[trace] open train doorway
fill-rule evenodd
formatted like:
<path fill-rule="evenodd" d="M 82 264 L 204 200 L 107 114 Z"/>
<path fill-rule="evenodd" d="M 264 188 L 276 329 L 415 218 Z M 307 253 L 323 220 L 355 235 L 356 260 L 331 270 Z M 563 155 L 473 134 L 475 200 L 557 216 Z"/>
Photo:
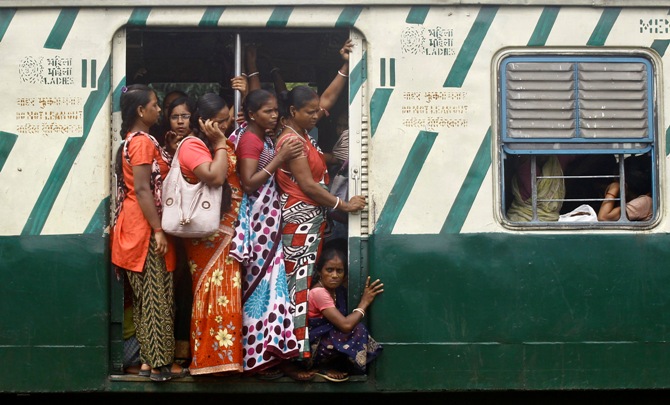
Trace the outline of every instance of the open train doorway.
<path fill-rule="evenodd" d="M 239 94 L 231 88 L 231 79 L 240 74 L 259 75 L 262 88 L 275 92 L 301 85 L 308 85 L 320 95 L 337 76 L 343 62 L 340 50 L 350 35 L 350 30 L 344 29 L 236 30 L 227 28 L 130 27 L 117 33 L 114 52 L 114 83 L 120 83 L 119 87 L 140 83 L 147 85 L 155 90 L 162 108 L 166 110 L 164 102 L 168 94 L 179 91 L 196 100 L 204 94 L 213 92 L 223 97 L 234 112 L 241 109 Z M 349 90 L 347 85 L 339 95 L 337 101 L 310 133 L 326 156 L 331 156 L 338 147 L 348 155 L 350 138 L 346 137 L 346 143 L 342 149 L 343 132 L 348 130 L 351 120 L 360 120 L 361 111 L 350 112 Z M 175 330 L 176 346 L 175 360 L 187 364 L 189 357 L 188 351 L 192 284 L 189 271 L 175 272 L 176 302 Z M 112 374 L 124 375 L 123 343 L 133 323 L 127 321 L 130 315 L 124 302 L 119 283 L 111 288 L 118 293 L 112 295 Z M 114 157 L 121 141 L 118 96 L 120 89 L 116 89 L 112 127 L 113 131 L 112 144 Z M 346 218 L 341 222 L 329 221 L 329 238 L 348 238 L 348 223 Z M 163 114 L 152 135 L 162 144 L 169 119 Z M 329 163 L 330 178 L 334 178 L 348 160 Z M 248 51 L 253 48 L 255 56 L 256 68 L 253 72 L 248 69 Z M 121 79 L 116 77 L 125 71 L 125 76 Z M 359 262 L 360 252 L 354 255 Z"/>

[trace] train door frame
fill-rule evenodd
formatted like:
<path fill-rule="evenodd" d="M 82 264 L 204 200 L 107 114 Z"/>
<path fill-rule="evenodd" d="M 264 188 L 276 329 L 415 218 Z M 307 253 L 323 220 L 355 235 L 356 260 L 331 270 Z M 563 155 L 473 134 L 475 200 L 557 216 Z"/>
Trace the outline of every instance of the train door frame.
<path fill-rule="evenodd" d="M 365 43 L 363 35 L 359 31 L 316 27 L 314 31 L 325 35 L 337 31 L 353 40 L 354 46 L 350 59 L 350 81 L 339 97 L 348 112 L 349 126 L 349 195 L 360 194 L 367 195 L 367 168 L 368 122 L 369 116 L 365 107 L 367 102 L 365 76 L 366 76 Z M 122 87 L 127 84 L 129 59 L 128 28 L 123 26 L 114 34 L 112 50 L 112 74 L 111 133 L 110 146 L 112 151 L 110 164 L 112 180 L 114 179 L 115 153 L 123 140 L 120 134 L 121 120 L 119 101 Z M 348 246 L 350 277 L 349 276 L 350 293 L 349 300 L 360 300 L 360 286 L 367 273 L 367 264 L 364 260 L 368 230 L 368 207 L 361 213 L 348 215 Z M 110 279 L 110 374 L 122 379 L 123 372 L 123 278 L 112 271 Z M 247 28 L 235 30 L 235 27 L 220 27 L 222 31 L 234 33 L 235 47 L 235 69 L 237 73 L 241 72 L 242 43 L 247 33 L 265 32 L 263 27 L 252 29 Z M 110 215 L 114 213 L 116 192 L 115 181 L 110 181 L 111 206 Z M 169 29 L 169 27 L 143 27 L 142 30 Z M 239 97 L 235 96 L 235 111 L 239 108 Z M 332 67 L 333 78 L 337 73 L 338 65 Z M 285 30 L 290 33 L 299 30 Z"/>

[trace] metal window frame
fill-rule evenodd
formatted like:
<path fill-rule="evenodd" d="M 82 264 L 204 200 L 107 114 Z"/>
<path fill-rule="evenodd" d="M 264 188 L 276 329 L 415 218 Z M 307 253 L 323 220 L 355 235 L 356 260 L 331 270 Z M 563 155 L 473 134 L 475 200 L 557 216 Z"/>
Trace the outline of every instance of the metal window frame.
<path fill-rule="evenodd" d="M 501 52 L 494 61 L 494 77 L 497 101 L 496 105 L 497 143 L 497 163 L 498 194 L 495 199 L 498 203 L 498 216 L 503 225 L 512 229 L 648 229 L 658 223 L 660 217 L 659 162 L 658 120 L 657 113 L 659 103 L 656 84 L 659 71 L 658 61 L 650 51 L 625 49 L 617 50 L 543 50 L 539 52 L 526 48 Z M 576 64 L 584 62 L 589 63 L 643 63 L 647 69 L 646 84 L 646 108 L 647 135 L 643 137 L 621 138 L 609 138 L 605 137 L 587 138 L 580 136 L 579 124 L 575 129 L 577 136 L 570 138 L 513 138 L 508 136 L 507 115 L 508 100 L 505 74 L 508 64 L 518 62 L 533 62 L 546 63 L 566 62 Z M 534 162 L 538 155 L 583 154 L 610 154 L 616 156 L 619 166 L 620 185 L 625 188 L 625 174 L 623 170 L 623 159 L 628 155 L 650 153 L 652 168 L 652 183 L 653 215 L 649 221 L 629 221 L 624 210 L 619 221 L 595 222 L 550 222 L 537 220 L 537 173 Z M 505 162 L 510 155 L 529 155 L 533 161 L 531 165 L 533 210 L 533 220 L 529 222 L 513 222 L 507 216 L 505 176 L 513 176 L 506 172 Z M 575 114 L 578 120 L 579 112 L 579 85 L 575 82 Z M 621 195 L 621 205 L 625 206 L 625 195 Z"/>

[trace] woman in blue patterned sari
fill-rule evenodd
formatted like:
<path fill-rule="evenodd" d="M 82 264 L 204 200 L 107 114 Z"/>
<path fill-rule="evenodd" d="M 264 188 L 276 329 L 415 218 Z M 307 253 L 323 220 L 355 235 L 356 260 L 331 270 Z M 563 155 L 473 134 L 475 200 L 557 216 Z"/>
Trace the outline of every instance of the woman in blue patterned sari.
<path fill-rule="evenodd" d="M 270 378 L 282 375 L 273 367 L 283 360 L 298 356 L 298 346 L 293 329 L 293 320 L 289 308 L 289 299 L 280 229 L 281 209 L 274 173 L 284 161 L 298 155 L 302 149 L 299 143 L 288 144 L 280 151 L 275 152 L 274 144 L 270 135 L 278 123 L 277 99 L 266 90 L 257 89 L 250 92 L 245 99 L 242 107 L 247 125 L 241 127 L 231 138 L 235 144 L 242 187 L 245 192 L 239 214 L 236 232 L 231 249 L 231 256 L 242 263 L 244 370 L 247 375 L 259 373 L 259 377 Z"/>

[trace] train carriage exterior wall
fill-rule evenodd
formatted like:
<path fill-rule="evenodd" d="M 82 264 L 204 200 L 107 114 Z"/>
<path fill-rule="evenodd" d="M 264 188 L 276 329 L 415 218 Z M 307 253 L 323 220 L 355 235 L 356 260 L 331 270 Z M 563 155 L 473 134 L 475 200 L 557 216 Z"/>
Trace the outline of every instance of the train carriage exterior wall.
<path fill-rule="evenodd" d="M 111 148 L 119 142 L 119 93 L 126 80 L 124 27 L 155 26 L 250 28 L 348 28 L 356 43 L 349 78 L 350 153 L 356 178 L 349 189 L 367 194 L 367 211 L 350 217 L 351 296 L 356 299 L 361 279 L 367 274 L 381 278 L 387 287 L 366 316 L 374 337 L 386 347 L 365 379 L 344 384 L 262 384 L 263 391 L 400 392 L 404 391 L 670 388 L 668 329 L 670 322 L 670 248 L 666 210 L 667 164 L 666 50 L 670 41 L 669 8 L 642 1 L 636 6 L 603 1 L 599 6 L 563 6 L 558 2 L 535 5 L 463 4 L 468 2 L 438 2 L 427 4 L 307 5 L 213 5 L 124 7 L 64 6 L 29 7 L 0 5 L 0 73 L 4 89 L 0 104 L 0 356 L 6 365 L 0 372 L 0 392 L 127 391 L 204 391 L 253 392 L 262 385 L 237 380 L 202 384 L 152 384 L 119 378 L 121 328 L 120 289 L 109 262 Z M 508 49 L 549 52 L 556 50 L 639 52 L 648 56 L 652 70 L 653 149 L 657 155 L 657 204 L 654 223 L 641 229 L 521 228 L 507 226 L 501 216 L 499 148 L 501 126 L 498 71 L 500 55 Z"/>

